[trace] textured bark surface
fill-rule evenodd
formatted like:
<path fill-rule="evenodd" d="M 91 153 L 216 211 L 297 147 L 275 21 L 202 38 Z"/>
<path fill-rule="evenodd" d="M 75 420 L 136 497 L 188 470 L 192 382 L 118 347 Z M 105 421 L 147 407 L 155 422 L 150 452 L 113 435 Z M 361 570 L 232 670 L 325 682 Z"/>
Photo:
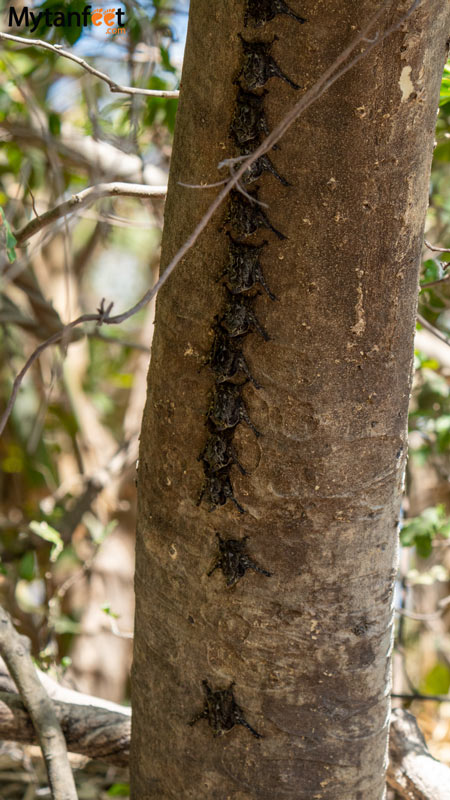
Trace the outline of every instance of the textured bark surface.
<path fill-rule="evenodd" d="M 252 373 L 263 388 L 245 387 L 244 396 L 251 419 L 263 435 L 258 440 L 246 424 L 239 424 L 233 442 L 248 475 L 231 468 L 235 496 L 247 511 L 241 515 L 230 502 L 210 514 L 206 503 L 196 507 L 204 472 L 197 458 L 207 439 L 205 417 L 214 380 L 209 368 L 199 369 L 212 343 L 212 320 L 223 308 L 226 293 L 217 278 L 227 261 L 228 239 L 219 229 L 226 212 L 217 215 L 159 295 L 148 394 L 141 439 L 136 580 L 136 631 L 133 676 L 132 796 L 136 799 L 257 800 L 380 800 L 384 796 L 392 635 L 392 591 L 397 559 L 397 521 L 406 449 L 406 428 L 419 264 L 440 77 L 445 58 L 450 12 L 446 3 L 431 0 L 318 101 L 290 130 L 270 159 L 292 185 L 286 188 L 266 172 L 258 183 L 270 222 L 289 238 L 281 242 L 268 230 L 248 238 L 253 243 L 269 240 L 261 259 L 266 280 L 279 301 L 260 295 L 252 306 L 272 338 L 266 343 L 256 332 L 245 338 L 244 351 Z M 237 90 L 233 81 L 243 62 L 239 31 L 247 39 L 270 41 L 277 34 L 271 53 L 285 74 L 308 89 L 380 4 L 350 0 L 290 2 L 308 21 L 303 25 L 283 15 L 260 28 L 243 27 L 244 0 L 226 3 L 192 0 L 163 240 L 163 264 L 167 262 L 194 227 L 216 191 L 187 189 L 177 184 L 217 181 L 217 163 L 235 152 L 228 134 Z M 216 736 L 205 718 L 190 729 L 188 722 L 204 708 L 203 679 L 217 692 L 235 681 L 234 696 L 250 725 L 264 736 L 259 740 L 238 724 L 225 736 Z M 274 575 L 269 578 L 251 570 L 230 589 L 220 569 L 207 577 L 218 555 L 216 532 L 226 539 L 248 537 L 249 556 Z M 269 79 L 264 104 L 270 129 L 300 95 L 278 77 Z M 385 20 L 390 24 L 406 6 L 394 2 Z"/>

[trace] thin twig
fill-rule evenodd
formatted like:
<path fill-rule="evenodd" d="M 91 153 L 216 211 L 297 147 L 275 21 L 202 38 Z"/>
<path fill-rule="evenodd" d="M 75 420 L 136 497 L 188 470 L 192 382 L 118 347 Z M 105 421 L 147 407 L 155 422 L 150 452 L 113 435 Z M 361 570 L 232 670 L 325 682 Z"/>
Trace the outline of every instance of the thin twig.
<path fill-rule="evenodd" d="M 426 240 L 424 240 L 426 246 L 429 250 L 433 252 L 450 253 L 450 249 L 448 248 L 443 248 L 432 245 Z"/>
<path fill-rule="evenodd" d="M 46 766 L 51 793 L 53 800 L 77 800 L 76 788 L 67 755 L 66 743 L 54 709 L 53 704 L 39 680 L 29 653 L 29 641 L 15 630 L 9 614 L 0 606 L 0 652 L 19 691 L 23 702 L 29 713 L 41 747 Z"/>
<path fill-rule="evenodd" d="M 389 0 L 386 0 L 363 29 L 315 83 L 292 108 L 278 125 L 252 154 L 248 156 L 219 193 L 197 225 L 171 260 L 158 280 L 133 307 L 119 315 L 112 317 L 101 314 L 85 314 L 70 322 L 59 332 L 45 341 L 35 350 L 14 380 L 12 392 L 6 409 L 0 421 L 0 434 L 2 433 L 12 410 L 19 388 L 25 375 L 38 356 L 49 346 L 66 338 L 69 330 L 85 322 L 96 322 L 100 324 L 119 324 L 134 315 L 150 302 L 171 275 L 175 268 L 189 251 L 230 192 L 253 162 L 272 148 L 302 113 L 321 97 L 336 81 L 352 68 L 377 45 L 398 29 L 412 14 L 422 1 L 415 0 L 407 12 L 402 15 L 400 19 L 381 34 L 367 42 L 367 35 L 389 4 Z M 367 47 L 346 64 L 357 44 L 367 43 Z"/>
<path fill-rule="evenodd" d="M 95 220 L 97 222 L 104 222 L 111 226 L 117 227 L 139 229 L 143 229 L 148 230 L 149 226 L 149 221 L 141 221 L 130 219 L 113 214 L 103 213 L 98 212 L 87 209 L 80 213 L 80 217 L 87 219 Z"/>
<path fill-rule="evenodd" d="M 427 288 L 429 288 L 437 285 L 440 284 L 448 282 L 450 279 L 450 275 L 448 275 L 444 277 L 443 278 L 432 281 L 426 283 L 420 284 L 420 290 Z"/>
<path fill-rule="evenodd" d="M 446 345 L 450 346 L 450 338 L 447 337 L 442 333 L 425 318 L 421 314 L 417 314 L 417 320 L 422 326 L 428 330 L 434 335 L 441 341 L 445 343 Z"/>
<path fill-rule="evenodd" d="M 259 206 L 265 208 L 269 208 L 269 204 L 257 199 L 254 195 L 252 195 L 245 190 L 239 180 L 236 184 L 236 189 L 244 196 L 248 199 L 251 204 Z"/>
<path fill-rule="evenodd" d="M 138 342 L 135 342 L 101 334 L 98 330 L 92 332 L 87 334 L 88 338 L 95 339 L 111 344 L 118 345 L 122 347 L 135 349 L 140 351 L 144 353 L 150 354 L 151 350 L 150 348 Z"/>
<path fill-rule="evenodd" d="M 438 695 L 415 693 L 413 693 L 391 693 L 391 698 L 411 700 L 433 701 L 438 702 L 450 702 L 450 695 Z"/>
<path fill-rule="evenodd" d="M 133 632 L 125 632 L 120 630 L 116 620 L 112 615 L 108 615 L 108 620 L 110 624 L 111 631 L 113 635 L 119 638 L 131 640 L 135 637 Z"/>
<path fill-rule="evenodd" d="M 16 42 L 25 46 L 37 46 L 51 51 L 62 57 L 66 58 L 76 63 L 89 73 L 104 81 L 109 87 L 111 92 L 116 93 L 122 93 L 132 95 L 141 95 L 153 97 L 172 98 L 178 98 L 180 92 L 176 90 L 155 90 L 145 89 L 137 87 L 125 86 L 118 84 L 106 74 L 96 69 L 83 59 L 64 49 L 59 45 L 53 45 L 43 40 L 37 39 L 30 39 L 0 32 L 0 39 Z"/>
<path fill-rule="evenodd" d="M 433 612 L 425 613 L 415 612 L 400 608 L 396 608 L 395 612 L 400 615 L 418 621 L 431 621 L 440 618 L 450 604 L 450 596 L 442 599 L 439 603 L 439 608 Z"/>
<path fill-rule="evenodd" d="M 103 183 L 87 188 L 76 194 L 73 194 L 69 200 L 65 201 L 32 220 L 19 230 L 14 233 L 18 246 L 22 245 L 27 239 L 58 219 L 83 208 L 102 197 L 117 196 L 137 197 L 142 198 L 161 197 L 166 196 L 167 186 L 153 186 L 120 182 L 112 183 Z"/>
<path fill-rule="evenodd" d="M 205 189 L 216 188 L 224 185 L 228 182 L 228 178 L 215 182 L 207 184 L 193 184 L 187 183 L 180 181 L 177 182 L 179 186 L 186 188 L 197 189 Z"/>

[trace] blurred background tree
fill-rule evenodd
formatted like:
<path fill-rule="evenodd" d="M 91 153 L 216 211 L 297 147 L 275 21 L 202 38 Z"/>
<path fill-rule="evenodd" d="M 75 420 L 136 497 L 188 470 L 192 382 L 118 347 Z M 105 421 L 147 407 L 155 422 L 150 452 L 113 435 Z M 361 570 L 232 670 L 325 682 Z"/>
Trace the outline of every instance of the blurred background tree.
<path fill-rule="evenodd" d="M 397 605 L 399 609 L 396 654 L 394 661 L 394 691 L 401 693 L 435 695 L 448 700 L 413 700 L 410 710 L 416 715 L 433 753 L 439 759 L 450 764 L 450 547 L 450 290 L 450 252 L 444 248 L 450 248 L 450 65 L 446 64 L 443 77 L 430 191 L 430 204 L 427 219 L 416 340 L 416 369 L 410 408 L 410 442 L 404 508 L 405 516 L 400 536 L 403 547 L 398 585 Z"/>
<path fill-rule="evenodd" d="M 28 372 L 0 443 L 1 476 L 0 527 L 0 601 L 11 613 L 20 630 L 30 637 L 37 662 L 73 688 L 127 703 L 133 617 L 133 580 L 135 504 L 135 466 L 152 332 L 152 304 L 119 327 L 92 329 L 45 351 Z M 157 185 L 166 184 L 177 100 L 112 93 L 106 84 L 55 52 L 3 41 L 0 56 L 0 178 L 1 236 L 0 341 L 2 406 L 6 406 L 15 377 L 36 347 L 78 314 L 94 311 L 102 297 L 114 303 L 114 314 L 128 309 L 157 277 L 163 200 L 107 197 L 46 227 L 30 239 L 26 248 L 15 249 L 9 233 L 86 187 L 110 180 Z M 448 273 L 450 240 L 450 65 L 444 73 L 426 240 L 443 252 L 425 246 L 416 353 L 416 375 L 411 406 L 411 441 L 401 542 L 403 546 L 396 603 L 399 610 L 394 682 L 396 695 L 438 695 L 441 700 L 398 699 L 417 715 L 434 756 L 450 764 L 450 277 Z M 71 50 L 119 83 L 147 89 L 172 90 L 178 87 L 189 0 L 128 0 L 119 4 L 125 14 L 124 33 L 108 34 L 106 25 L 40 27 L 34 32 L 10 29 L 4 16 L 2 30 L 25 37 L 36 37 Z M 29 775 L 27 800 L 33 799 L 41 781 L 23 750 L 0 748 L 0 794 L 6 798 L 24 797 L 24 784 L 7 776 L 15 757 Z M 106 768 L 78 777 L 80 797 L 127 796 L 126 779 Z M 54 0 L 29 4 L 35 10 L 57 9 Z M 64 11 L 82 11 L 85 2 L 69 0 Z M 9 5 L 21 11 L 16 0 Z"/>
<path fill-rule="evenodd" d="M 9 609 L 19 627 L 32 641 L 33 653 L 42 668 L 51 670 L 79 690 L 127 703 L 134 606 L 133 601 L 135 466 L 152 332 L 153 306 L 149 306 L 119 328 L 91 328 L 89 334 L 47 350 L 27 374 L 0 444 L 1 478 L 0 531 L 0 601 Z M 55 52 L 3 41 L 0 58 L 0 204 L 5 222 L 14 230 L 86 187 L 110 180 L 161 185 L 166 184 L 177 100 L 111 93 L 107 85 Z M 114 314 L 128 309 L 154 282 L 157 275 L 163 199 L 105 198 L 43 229 L 21 249 L 1 251 L 0 344 L 2 408 L 6 405 L 14 377 L 37 346 L 79 313 L 94 311 L 103 296 L 114 303 Z M 67 48 L 119 83 L 147 89 L 177 89 L 189 6 L 185 0 L 131 0 L 116 6 L 124 10 L 124 32 L 110 35 L 104 21 L 101 25 L 48 27 L 41 24 L 36 31 L 9 28 L 6 12 L 1 31 L 25 37 L 35 37 Z M 0 767 L 0 796 L 22 797 L 24 788 L 3 781 Z M 28 4 L 35 12 L 62 7 L 53 0 Z M 81 11 L 86 3 L 74 0 L 64 3 L 64 11 Z M 110 775 L 104 787 L 118 784 Z M 91 796 L 100 797 L 101 781 Z M 20 14 L 22 3 L 11 3 Z"/>

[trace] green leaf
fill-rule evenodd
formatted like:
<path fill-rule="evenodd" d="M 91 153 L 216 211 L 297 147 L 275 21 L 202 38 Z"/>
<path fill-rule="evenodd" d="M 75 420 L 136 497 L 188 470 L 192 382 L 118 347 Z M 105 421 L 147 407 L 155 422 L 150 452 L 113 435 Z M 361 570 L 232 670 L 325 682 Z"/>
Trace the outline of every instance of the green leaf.
<path fill-rule="evenodd" d="M 441 162 L 450 162 L 450 140 L 446 140 L 439 143 L 436 147 L 433 154 L 434 163 Z"/>
<path fill-rule="evenodd" d="M 176 75 L 177 69 L 171 64 L 170 57 L 168 49 L 160 45 L 161 62 L 164 69 Z"/>
<path fill-rule="evenodd" d="M 448 666 L 438 661 L 429 671 L 420 687 L 423 692 L 429 694 L 446 694 L 450 688 L 450 670 Z"/>
<path fill-rule="evenodd" d="M 440 527 L 439 531 L 439 535 L 444 538 L 450 538 L 450 521 Z"/>
<path fill-rule="evenodd" d="M 442 106 L 450 101 L 450 62 L 444 65 L 443 76 L 440 89 L 440 100 L 439 105 Z"/>
<path fill-rule="evenodd" d="M 35 555 L 33 551 L 29 551 L 24 554 L 20 560 L 19 565 L 18 573 L 20 578 L 30 581 L 35 578 Z"/>
<path fill-rule="evenodd" d="M 433 281 L 438 280 L 443 277 L 442 269 L 438 261 L 433 259 L 429 259 L 424 262 L 423 267 L 423 280 L 425 283 Z"/>
<path fill-rule="evenodd" d="M 442 80 L 440 92 L 440 97 L 439 106 L 443 106 L 450 101 L 450 75 L 445 68 L 444 71 L 444 76 Z"/>
<path fill-rule="evenodd" d="M 42 522 L 32 521 L 29 524 L 30 529 L 38 536 L 53 545 L 50 555 L 50 560 L 53 562 L 57 560 L 64 547 L 64 543 L 58 531 L 50 526 L 47 522 L 43 521 Z"/>
<path fill-rule="evenodd" d="M 60 635 L 67 634 L 79 634 L 81 631 L 81 627 L 80 623 L 76 622 L 66 615 L 63 614 L 56 619 L 54 623 L 54 629 L 55 633 Z"/>
<path fill-rule="evenodd" d="M 130 788 L 129 784 L 121 783 L 115 783 L 108 789 L 107 794 L 114 797 L 128 797 L 130 793 Z"/>
<path fill-rule="evenodd" d="M 450 534 L 450 520 L 447 519 L 444 505 L 439 505 L 435 507 L 430 507 L 424 510 L 421 515 L 410 519 L 405 522 L 400 532 L 400 539 L 402 546 L 406 547 L 415 546 L 419 556 L 423 558 L 428 558 L 432 551 L 432 543 L 434 538 L 438 536 L 445 538 L 449 538 Z"/>
<path fill-rule="evenodd" d="M 105 527 L 92 513 L 86 512 L 83 516 L 83 522 L 88 530 L 94 543 L 97 545 L 101 545 L 106 538 L 115 528 L 118 524 L 118 520 L 112 519 Z"/>
<path fill-rule="evenodd" d="M 74 23 L 76 19 L 74 16 L 72 24 L 60 25 L 55 25 L 49 28 L 45 23 L 45 17 L 43 17 L 34 35 L 40 38 L 51 39 L 55 41 L 65 40 L 72 45 L 77 41 L 86 29 L 82 24 L 79 26 Z M 84 6 L 86 5 L 85 0 L 69 0 L 62 4 L 57 0 L 46 0 L 38 6 L 40 11 L 44 11 L 48 9 L 54 14 L 57 12 L 64 11 L 66 20 L 68 20 L 68 12 L 74 12 L 82 14 Z M 91 21 L 89 18 L 87 26 L 91 27 Z M 80 21 L 83 23 L 83 17 Z"/>
<path fill-rule="evenodd" d="M 59 136 L 61 129 L 61 120 L 58 114 L 54 112 L 50 112 L 48 116 L 48 121 L 50 133 L 54 136 Z"/>
<path fill-rule="evenodd" d="M 17 241 L 12 232 L 12 230 L 6 217 L 3 209 L 0 205 L 0 230 L 2 234 L 3 243 L 4 243 L 8 259 L 12 263 L 16 260 L 15 246 L 17 245 Z"/>
<path fill-rule="evenodd" d="M 426 559 L 431 555 L 432 549 L 432 539 L 430 535 L 425 534 L 421 536 L 416 536 L 415 541 L 415 545 L 418 555 L 422 558 Z"/>
<path fill-rule="evenodd" d="M 20 445 L 19 445 L 12 442 L 6 445 L 5 450 L 6 450 L 5 457 L 1 460 L 0 465 L 3 472 L 12 474 L 17 473 L 22 473 L 24 470 L 26 457 Z"/>
<path fill-rule="evenodd" d="M 111 382 L 116 386 L 120 388 L 130 389 L 133 385 L 134 375 L 130 373 L 126 373 L 114 373 L 111 377 Z"/>
<path fill-rule="evenodd" d="M 107 603 L 101 606 L 101 610 L 108 616 L 112 617 L 112 618 L 116 619 L 120 618 L 118 614 L 113 612 L 111 609 L 110 605 Z"/>

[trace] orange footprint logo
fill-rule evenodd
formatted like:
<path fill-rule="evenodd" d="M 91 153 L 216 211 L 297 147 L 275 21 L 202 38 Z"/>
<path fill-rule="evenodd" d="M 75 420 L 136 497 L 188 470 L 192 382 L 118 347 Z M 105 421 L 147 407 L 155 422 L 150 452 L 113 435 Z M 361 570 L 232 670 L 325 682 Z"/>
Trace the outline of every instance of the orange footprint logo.
<path fill-rule="evenodd" d="M 92 12 L 91 18 L 94 25 L 99 26 L 102 22 L 103 13 L 103 9 L 99 8 L 98 8 Z"/>
<path fill-rule="evenodd" d="M 104 21 L 108 26 L 112 25 L 115 19 L 116 11 L 115 9 L 109 9 L 104 12 Z"/>

